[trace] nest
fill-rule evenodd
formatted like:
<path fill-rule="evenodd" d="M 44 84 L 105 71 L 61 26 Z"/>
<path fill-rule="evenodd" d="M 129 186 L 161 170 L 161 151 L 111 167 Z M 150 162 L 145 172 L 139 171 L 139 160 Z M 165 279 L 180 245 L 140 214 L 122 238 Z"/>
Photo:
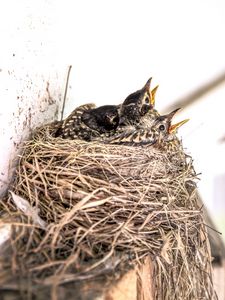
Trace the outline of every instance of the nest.
<path fill-rule="evenodd" d="M 21 212 L 9 197 L 7 202 L 1 202 L 2 207 L 11 218 L 10 224 L 14 224 L 10 245 L 10 260 L 1 261 L 1 264 L 15 276 L 26 277 L 35 285 L 56 286 L 106 274 L 121 274 L 136 265 L 140 265 L 146 257 L 150 257 L 153 264 L 154 299 L 216 299 L 212 286 L 211 273 L 211 257 L 206 229 L 203 222 L 202 211 L 198 204 L 198 197 L 196 187 L 197 176 L 193 168 L 192 160 L 184 154 L 171 157 L 151 146 L 137 147 L 103 144 L 78 140 L 67 140 L 53 138 L 46 127 L 37 132 L 33 139 L 25 143 L 17 171 L 13 189 L 14 193 L 28 201 L 42 222 L 34 222 L 31 215 Z"/>

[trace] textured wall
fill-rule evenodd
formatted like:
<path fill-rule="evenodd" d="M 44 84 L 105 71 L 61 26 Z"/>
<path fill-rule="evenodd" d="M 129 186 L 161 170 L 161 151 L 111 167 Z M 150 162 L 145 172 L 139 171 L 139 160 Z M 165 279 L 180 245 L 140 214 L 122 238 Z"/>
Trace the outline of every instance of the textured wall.
<path fill-rule="evenodd" d="M 0 195 L 4 192 L 10 179 L 14 163 L 18 153 L 18 149 L 22 141 L 28 137 L 31 129 L 41 124 L 57 119 L 64 89 L 67 69 L 66 62 L 60 67 L 55 58 L 55 46 L 52 41 L 51 37 L 48 33 L 54 31 L 54 23 L 52 19 L 52 1 L 38 1 L 38 2 L 23 0 L 19 2 L 9 0 L 4 6 L 4 10 L 1 10 L 0 15 L 1 40 L 0 57 L 0 155 Z"/>
<path fill-rule="evenodd" d="M 4 191 L 10 179 L 14 164 L 15 166 L 14 160 L 17 156 L 19 147 L 24 139 L 28 138 L 29 134 L 33 128 L 58 118 L 62 96 L 61 96 L 64 84 L 64 76 L 59 76 L 58 71 L 51 69 L 38 72 L 29 70 L 20 71 L 16 68 L 10 69 L 3 68 L 0 73 L 0 81 L 5 83 L 0 86 L 1 103 L 0 118 L 0 140 L 1 144 L 0 151 L 0 164 L 1 168 L 0 175 L 0 194 Z"/>

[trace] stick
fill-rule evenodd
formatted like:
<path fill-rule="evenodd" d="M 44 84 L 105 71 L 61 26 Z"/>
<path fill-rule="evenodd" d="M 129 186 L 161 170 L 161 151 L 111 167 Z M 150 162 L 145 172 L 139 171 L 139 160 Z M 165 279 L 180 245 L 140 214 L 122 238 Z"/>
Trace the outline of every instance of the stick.
<path fill-rule="evenodd" d="M 67 74 L 66 84 L 64 93 L 63 102 L 61 113 L 61 117 L 60 119 L 62 122 L 64 113 L 66 99 L 68 87 L 69 81 L 70 73 L 72 66 L 73 65 L 69 65 L 68 71 Z"/>

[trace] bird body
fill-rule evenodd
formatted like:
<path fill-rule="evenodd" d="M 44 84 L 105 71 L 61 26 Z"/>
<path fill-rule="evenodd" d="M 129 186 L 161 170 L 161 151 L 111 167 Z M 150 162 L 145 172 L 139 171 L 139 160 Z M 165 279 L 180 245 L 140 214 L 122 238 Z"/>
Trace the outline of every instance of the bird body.
<path fill-rule="evenodd" d="M 84 112 L 95 108 L 95 104 L 91 103 L 83 105 L 82 105 L 77 108 L 63 121 L 61 126 L 59 128 L 56 133 L 56 137 L 60 137 L 66 139 L 74 139 L 79 138 L 83 139 L 88 140 L 89 132 L 88 134 L 87 126 L 83 123 L 81 118 Z M 94 135 L 94 130 L 93 133 Z"/>
<path fill-rule="evenodd" d="M 82 122 L 91 129 L 97 130 L 99 133 L 103 133 L 116 129 L 119 123 L 119 106 L 113 105 L 104 105 L 106 106 L 101 106 L 97 108 L 91 109 L 84 112 L 83 113 L 81 117 Z"/>
<path fill-rule="evenodd" d="M 95 104 L 87 104 L 80 106 L 73 111 L 62 123 L 62 124 L 56 133 L 56 136 L 59 137 L 71 139 L 82 139 L 87 141 L 91 141 L 92 139 L 100 136 L 100 135 L 115 129 L 119 123 L 119 110 L 118 112 L 119 107 L 115 105 L 107 105 L 96 108 Z"/>
<path fill-rule="evenodd" d="M 109 138 L 104 140 L 105 143 L 116 144 L 130 145 L 134 146 L 149 145 L 153 145 L 161 149 L 165 149 L 167 147 L 172 150 L 172 146 L 177 144 L 178 140 L 175 134 L 177 129 L 182 125 L 188 121 L 186 120 L 182 121 L 174 125 L 171 125 L 172 118 L 179 109 L 177 109 L 166 115 L 156 117 L 156 119 L 152 121 L 151 126 L 146 127 L 138 125 L 139 126 L 129 126 L 122 131 Z"/>

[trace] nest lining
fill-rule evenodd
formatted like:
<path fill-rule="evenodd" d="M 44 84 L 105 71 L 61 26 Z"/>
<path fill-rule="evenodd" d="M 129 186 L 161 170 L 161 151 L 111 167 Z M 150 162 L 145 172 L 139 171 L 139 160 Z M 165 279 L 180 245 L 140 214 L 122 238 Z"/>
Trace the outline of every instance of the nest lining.
<path fill-rule="evenodd" d="M 194 170 L 192 162 L 183 152 L 171 157 L 151 146 L 135 147 L 116 145 L 109 145 L 92 142 L 88 143 L 80 140 L 66 140 L 53 138 L 47 128 L 37 132 L 33 140 L 26 142 L 19 164 L 13 189 L 16 194 L 28 200 L 32 206 L 38 209 L 39 216 L 47 223 L 46 229 L 33 224 L 30 219 L 18 212 L 9 200 L 7 206 L 2 203 L 3 208 L 14 218 L 19 216 L 20 221 L 14 221 L 17 234 L 11 240 L 14 261 L 13 268 L 14 274 L 29 275 L 35 283 L 40 282 L 45 285 L 58 284 L 107 273 L 109 269 L 123 271 L 143 261 L 149 254 L 154 264 L 155 299 L 215 299 L 211 278 L 211 258 L 206 230 L 204 224 L 201 210 L 198 205 L 198 197 L 196 191 L 197 176 Z"/>

